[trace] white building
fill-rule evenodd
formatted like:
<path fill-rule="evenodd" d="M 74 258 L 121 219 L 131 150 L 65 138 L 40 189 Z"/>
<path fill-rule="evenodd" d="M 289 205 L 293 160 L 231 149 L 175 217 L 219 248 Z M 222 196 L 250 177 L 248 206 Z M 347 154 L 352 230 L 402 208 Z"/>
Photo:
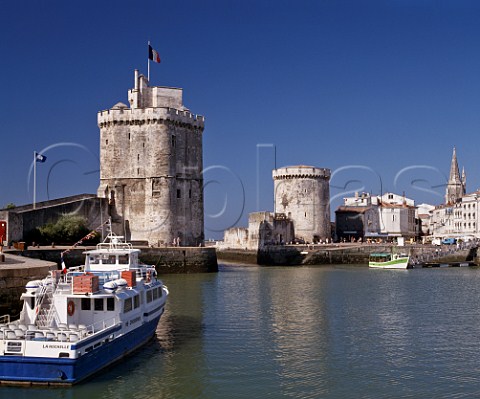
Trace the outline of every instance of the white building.
<path fill-rule="evenodd" d="M 459 198 L 454 204 L 449 204 L 438 206 L 432 211 L 432 215 L 430 223 L 430 229 L 434 238 L 457 237 L 472 236 L 480 239 L 479 217 L 478 212 L 480 205 L 480 191 L 478 191 Z"/>
<path fill-rule="evenodd" d="M 386 193 L 381 196 L 373 196 L 368 193 L 364 193 L 360 194 L 356 193 L 354 197 L 350 197 L 344 198 L 344 205 L 338 208 L 336 212 L 336 216 L 337 238 L 342 239 L 357 238 L 396 237 L 415 238 L 419 232 L 417 228 L 416 217 L 416 210 L 414 200 L 404 197 L 406 196 L 392 193 Z"/>

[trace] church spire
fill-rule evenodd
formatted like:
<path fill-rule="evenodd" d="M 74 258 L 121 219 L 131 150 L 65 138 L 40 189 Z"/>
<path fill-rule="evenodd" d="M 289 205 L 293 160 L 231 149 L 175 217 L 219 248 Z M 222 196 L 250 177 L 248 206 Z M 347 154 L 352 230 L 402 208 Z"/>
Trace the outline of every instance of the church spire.
<path fill-rule="evenodd" d="M 446 189 L 445 202 L 447 204 L 456 202 L 458 199 L 465 195 L 465 190 L 466 176 L 464 168 L 462 172 L 462 176 L 460 176 L 456 152 L 456 148 L 454 146 L 453 151 L 452 159 L 451 161 L 450 174 Z"/>
<path fill-rule="evenodd" d="M 453 154 L 452 157 L 451 166 L 450 170 L 449 183 L 458 182 L 460 181 L 460 176 L 456 153 L 456 149 L 454 146 L 453 150 Z"/>

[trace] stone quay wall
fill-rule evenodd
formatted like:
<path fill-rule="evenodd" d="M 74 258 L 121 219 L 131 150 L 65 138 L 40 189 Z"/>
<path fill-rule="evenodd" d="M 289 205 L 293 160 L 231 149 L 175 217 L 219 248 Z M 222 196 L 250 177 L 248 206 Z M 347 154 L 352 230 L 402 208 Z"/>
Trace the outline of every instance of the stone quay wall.
<path fill-rule="evenodd" d="M 5 254 L 5 262 L 0 263 L 0 315 L 9 314 L 13 317 L 18 316 L 21 310 L 23 302 L 20 299 L 21 294 L 25 292 L 25 285 L 32 280 L 37 280 L 45 278 L 50 270 L 57 270 L 57 265 L 52 262 L 45 262 L 29 259 L 9 254 Z"/>
<path fill-rule="evenodd" d="M 218 261 L 256 264 L 266 266 L 323 265 L 350 265 L 367 266 L 370 253 L 375 252 L 391 252 L 391 245 L 366 244 L 352 245 L 335 245 L 295 246 L 266 246 L 257 251 L 217 249 Z M 453 252 L 453 248 L 437 248 L 432 246 L 415 245 L 403 247 L 404 251 L 410 252 L 412 258 L 433 262 L 458 262 L 471 261 L 480 263 L 476 248 L 460 250 Z M 431 256 L 438 256 L 435 260 Z"/>
<path fill-rule="evenodd" d="M 195 247 L 169 247 L 161 248 L 137 247 L 141 249 L 140 260 L 145 263 L 155 265 L 158 273 L 193 273 L 218 272 L 218 266 L 215 248 Z M 60 269 L 60 253 L 67 248 L 65 247 L 52 248 L 48 247 L 35 248 L 29 247 L 22 252 L 23 256 L 56 263 Z M 64 261 L 67 267 L 76 266 L 84 264 L 85 258 L 84 251 L 95 247 L 81 247 L 72 250 L 64 255 Z"/>

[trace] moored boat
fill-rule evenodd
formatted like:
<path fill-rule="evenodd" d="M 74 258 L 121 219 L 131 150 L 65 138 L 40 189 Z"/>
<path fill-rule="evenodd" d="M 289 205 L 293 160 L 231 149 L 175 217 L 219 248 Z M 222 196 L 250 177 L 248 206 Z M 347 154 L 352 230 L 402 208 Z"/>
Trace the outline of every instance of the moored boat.
<path fill-rule="evenodd" d="M 96 249 L 85 252 L 86 258 L 83 266 L 51 272 L 45 279 L 30 281 L 21 297 L 24 303 L 19 320 L 11 321 L 8 315 L 0 317 L 0 383 L 21 384 L 50 384 L 71 385 L 79 382 L 117 361 L 148 342 L 154 335 L 160 318 L 163 313 L 169 292 L 166 286 L 157 278 L 155 267 L 142 264 L 139 260 L 140 251 L 111 233 L 104 242 L 97 245 Z"/>
<path fill-rule="evenodd" d="M 410 267 L 409 262 L 409 254 L 394 253 L 382 252 L 370 254 L 369 259 L 369 267 L 372 268 L 395 269 L 406 269 Z"/>

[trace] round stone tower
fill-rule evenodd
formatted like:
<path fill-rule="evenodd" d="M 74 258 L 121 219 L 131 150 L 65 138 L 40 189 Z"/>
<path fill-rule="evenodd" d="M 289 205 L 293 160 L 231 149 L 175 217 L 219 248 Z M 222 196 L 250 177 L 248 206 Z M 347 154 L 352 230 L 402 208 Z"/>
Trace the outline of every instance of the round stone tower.
<path fill-rule="evenodd" d="M 330 217 L 330 205 L 329 182 L 331 174 L 330 169 L 299 165 L 280 168 L 273 171 L 274 187 L 274 207 L 275 213 L 282 213 L 293 221 L 296 238 L 305 240 L 307 242 L 315 242 L 331 238 Z"/>
<path fill-rule="evenodd" d="M 116 232 L 126 236 L 128 240 L 148 241 L 152 245 L 174 244 L 179 245 L 197 245 L 204 239 L 203 200 L 203 178 L 202 133 L 204 129 L 204 117 L 192 114 L 182 103 L 182 89 L 166 87 L 150 87 L 147 78 L 135 71 L 134 88 L 128 91 L 129 106 L 119 102 L 110 109 L 98 113 L 98 125 L 100 129 L 100 184 L 97 195 L 108 198 Z"/>

